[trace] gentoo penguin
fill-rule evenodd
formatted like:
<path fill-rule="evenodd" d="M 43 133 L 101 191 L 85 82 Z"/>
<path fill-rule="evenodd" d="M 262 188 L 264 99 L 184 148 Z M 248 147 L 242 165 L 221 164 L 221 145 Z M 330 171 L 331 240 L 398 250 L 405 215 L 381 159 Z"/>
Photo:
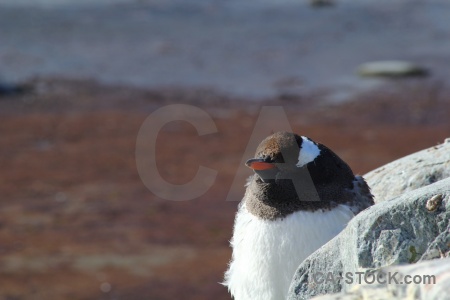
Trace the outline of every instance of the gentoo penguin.
<path fill-rule="evenodd" d="M 224 284 L 236 300 L 279 300 L 286 299 L 291 280 L 299 264 L 315 251 L 339 233 L 356 214 L 374 204 L 369 187 L 361 176 L 355 176 L 348 165 L 327 147 L 304 136 L 286 132 L 277 132 L 263 140 L 257 148 L 255 158 L 248 160 L 246 165 L 255 171 L 249 179 L 244 197 L 239 206 L 235 221 L 231 246 L 233 250 L 232 258 L 225 276 Z"/>

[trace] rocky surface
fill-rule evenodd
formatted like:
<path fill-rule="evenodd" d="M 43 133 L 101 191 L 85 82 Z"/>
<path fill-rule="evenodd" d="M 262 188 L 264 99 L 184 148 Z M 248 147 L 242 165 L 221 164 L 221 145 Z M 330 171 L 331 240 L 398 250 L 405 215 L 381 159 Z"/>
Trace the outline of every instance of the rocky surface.
<path fill-rule="evenodd" d="M 394 277 L 396 281 L 392 280 L 390 284 L 384 283 L 383 279 L 378 283 L 357 285 L 352 290 L 347 293 L 341 293 L 314 297 L 315 300 L 358 300 L 381 299 L 425 299 L 429 300 L 448 299 L 450 292 L 450 258 L 444 258 L 446 259 L 429 261 L 405 266 L 398 266 L 383 268 L 379 274 L 385 278 L 392 274 L 398 273 Z M 422 282 L 419 284 L 401 284 L 405 282 L 410 282 L 415 279 L 417 283 Z M 427 276 L 435 276 L 434 278 Z"/>
<path fill-rule="evenodd" d="M 379 203 L 364 211 L 354 218 L 343 232 L 314 253 L 301 264 L 294 277 L 290 290 L 290 299 L 307 299 L 316 295 L 350 290 L 356 284 L 340 280 L 318 283 L 314 281 L 314 274 L 331 272 L 335 279 L 348 273 L 363 272 L 392 265 L 409 264 L 424 260 L 439 258 L 447 255 L 450 250 L 450 199 L 450 177 L 432 184 L 403 194 L 393 199 Z"/>
<path fill-rule="evenodd" d="M 375 202 L 381 202 L 392 198 L 407 192 L 433 183 L 448 177 L 450 177 L 450 139 L 446 139 L 443 144 L 423 150 L 394 161 L 388 164 L 374 170 L 364 175 L 375 197 Z"/>

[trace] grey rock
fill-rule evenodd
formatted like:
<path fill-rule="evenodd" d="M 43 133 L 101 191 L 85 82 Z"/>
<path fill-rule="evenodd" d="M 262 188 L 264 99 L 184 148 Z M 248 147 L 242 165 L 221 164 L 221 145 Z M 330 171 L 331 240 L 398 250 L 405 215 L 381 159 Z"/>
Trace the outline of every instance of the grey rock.
<path fill-rule="evenodd" d="M 450 258 L 441 259 L 403 266 L 396 266 L 381 269 L 379 273 L 383 278 L 388 278 L 389 274 L 394 276 L 395 280 L 390 281 L 390 285 L 383 279 L 379 282 L 375 281 L 374 285 L 365 283 L 355 286 L 355 288 L 348 292 L 314 297 L 315 300 L 350 300 L 357 299 L 361 300 L 378 299 L 425 299 L 430 300 L 449 299 L 450 291 Z M 402 282 L 414 280 L 421 281 L 421 284 L 399 284 Z"/>
<path fill-rule="evenodd" d="M 442 179 L 450 177 L 450 139 L 446 139 L 444 143 L 407 156 L 387 164 L 368 173 L 364 177 L 370 187 L 376 203 L 387 200 L 407 192 L 433 183 Z"/>
<path fill-rule="evenodd" d="M 387 266 L 412 263 L 441 257 L 447 255 L 450 251 L 450 177 L 421 188 L 410 191 L 390 200 L 378 203 L 362 212 L 349 222 L 348 226 L 336 237 L 315 252 L 304 261 L 297 270 L 290 288 L 288 299 L 307 299 L 320 294 L 334 293 L 349 290 L 356 285 L 355 280 L 353 283 L 345 282 L 345 275 L 349 273 L 373 271 Z M 333 274 L 334 278 L 344 275 L 344 280 L 327 281 L 320 283 L 315 281 L 314 274 Z M 432 205 L 433 210 L 427 209 L 427 202 L 434 197 L 436 198 L 442 197 L 441 201 Z"/>
<path fill-rule="evenodd" d="M 358 74 L 362 76 L 390 77 L 401 77 L 420 76 L 424 76 L 428 73 L 426 69 L 411 62 L 403 61 L 389 60 L 391 61 L 379 61 L 364 63 L 358 67 Z"/>

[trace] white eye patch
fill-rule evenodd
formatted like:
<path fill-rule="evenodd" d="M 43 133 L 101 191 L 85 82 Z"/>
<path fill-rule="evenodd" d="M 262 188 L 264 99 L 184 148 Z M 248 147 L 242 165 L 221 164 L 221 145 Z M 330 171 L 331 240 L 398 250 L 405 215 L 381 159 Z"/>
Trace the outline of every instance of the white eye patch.
<path fill-rule="evenodd" d="M 302 140 L 301 148 L 299 152 L 297 167 L 301 167 L 313 161 L 318 157 L 320 153 L 320 148 L 319 150 L 318 145 L 308 138 L 303 136 L 302 137 L 301 136 Z"/>

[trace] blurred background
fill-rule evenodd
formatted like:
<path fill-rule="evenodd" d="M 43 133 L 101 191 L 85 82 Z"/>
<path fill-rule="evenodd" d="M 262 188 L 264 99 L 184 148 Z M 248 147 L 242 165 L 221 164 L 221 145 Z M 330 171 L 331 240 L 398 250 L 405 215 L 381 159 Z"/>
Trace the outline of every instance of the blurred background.
<path fill-rule="evenodd" d="M 227 243 L 231 237 L 234 214 L 243 192 L 244 178 L 239 186 L 232 184 L 242 161 L 262 105 L 283 106 L 294 131 L 327 145 L 350 164 L 355 173 L 362 174 L 402 156 L 438 144 L 450 135 L 450 25 L 450 3 L 445 0 L 247 0 L 0 0 L 0 299 L 16 300 L 29 299 L 229 299 L 226 289 L 219 284 L 232 253 Z M 156 152 L 157 166 L 163 178 L 174 185 L 190 182 L 200 165 L 218 170 L 217 180 L 207 193 L 194 200 L 177 202 L 158 198 L 144 186 L 137 171 L 135 157 L 136 138 L 143 122 L 153 111 L 169 104 L 189 104 L 204 110 L 214 119 L 218 132 L 200 137 L 190 123 L 179 121 L 167 123 L 158 135 Z M 278 125 L 274 118 L 267 127 Z"/>

